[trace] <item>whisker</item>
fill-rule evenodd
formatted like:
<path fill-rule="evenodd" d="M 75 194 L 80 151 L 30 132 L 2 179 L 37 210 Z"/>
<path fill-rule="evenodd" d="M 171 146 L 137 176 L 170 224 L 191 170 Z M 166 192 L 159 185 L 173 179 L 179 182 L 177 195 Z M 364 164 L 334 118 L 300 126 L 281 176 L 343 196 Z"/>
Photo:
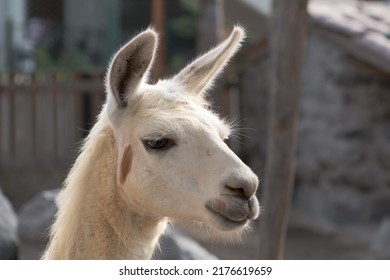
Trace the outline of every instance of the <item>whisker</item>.
<path fill-rule="evenodd" d="M 252 140 L 256 138 L 252 136 L 250 136 L 248 132 L 252 132 L 256 131 L 256 129 L 243 126 L 241 123 L 246 120 L 248 119 L 246 118 L 241 118 L 237 116 L 232 116 L 234 117 L 229 117 L 225 119 L 225 122 L 230 126 L 231 132 L 229 138 L 239 143 L 239 144 L 243 144 L 241 141 L 243 138 Z"/>

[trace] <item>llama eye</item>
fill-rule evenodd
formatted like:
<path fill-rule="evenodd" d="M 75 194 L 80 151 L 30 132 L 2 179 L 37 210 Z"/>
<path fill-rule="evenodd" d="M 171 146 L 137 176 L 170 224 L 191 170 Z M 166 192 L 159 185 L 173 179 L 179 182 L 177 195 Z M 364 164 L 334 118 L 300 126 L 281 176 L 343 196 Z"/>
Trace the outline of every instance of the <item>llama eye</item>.
<path fill-rule="evenodd" d="M 156 150 L 161 150 L 159 151 L 167 150 L 175 145 L 174 141 L 170 139 L 166 138 L 163 138 L 159 139 L 155 139 L 145 140 L 143 141 L 144 145 L 147 149 Z"/>

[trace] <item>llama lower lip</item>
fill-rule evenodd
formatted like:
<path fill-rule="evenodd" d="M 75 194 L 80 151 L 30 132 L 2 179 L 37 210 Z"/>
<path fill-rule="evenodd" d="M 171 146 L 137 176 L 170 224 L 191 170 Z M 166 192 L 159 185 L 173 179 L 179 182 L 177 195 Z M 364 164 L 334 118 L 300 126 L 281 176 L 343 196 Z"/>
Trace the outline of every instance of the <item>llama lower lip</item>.
<path fill-rule="evenodd" d="M 207 205 L 206 204 L 206 208 L 216 219 L 220 228 L 223 230 L 233 230 L 241 227 L 245 225 L 248 221 L 248 219 L 246 218 L 241 219 L 243 220 L 234 220 L 226 216 L 219 212 L 218 212 L 211 207 Z"/>

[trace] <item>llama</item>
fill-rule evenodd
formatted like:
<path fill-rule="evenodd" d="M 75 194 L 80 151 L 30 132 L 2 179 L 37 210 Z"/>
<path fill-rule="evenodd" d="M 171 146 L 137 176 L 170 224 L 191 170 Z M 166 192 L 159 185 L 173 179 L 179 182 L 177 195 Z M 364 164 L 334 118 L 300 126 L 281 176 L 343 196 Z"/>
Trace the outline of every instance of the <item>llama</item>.
<path fill-rule="evenodd" d="M 149 72 L 155 56 L 158 38 L 157 32 L 150 28 L 139 34 L 122 47 L 113 58 L 108 69 L 106 79 L 106 100 L 98 119 L 87 138 L 59 196 L 59 209 L 51 231 L 49 244 L 44 254 L 43 259 L 150 259 L 169 221 L 192 221 L 204 223 L 219 232 L 234 232 L 240 234 L 259 214 L 259 205 L 255 194 L 258 184 L 257 176 L 228 148 L 224 141 L 230 135 L 230 126 L 209 109 L 205 94 L 212 86 L 214 80 L 240 46 L 244 36 L 244 29 L 236 26 L 229 37 L 217 47 L 196 59 L 171 79 L 160 80 L 154 85 L 147 83 Z"/>

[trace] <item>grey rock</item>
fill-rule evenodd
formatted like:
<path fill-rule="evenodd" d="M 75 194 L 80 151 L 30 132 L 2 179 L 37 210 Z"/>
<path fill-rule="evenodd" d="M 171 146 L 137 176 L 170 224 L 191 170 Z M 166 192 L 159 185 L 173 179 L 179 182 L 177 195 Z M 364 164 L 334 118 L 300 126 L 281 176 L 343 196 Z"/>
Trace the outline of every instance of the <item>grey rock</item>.
<path fill-rule="evenodd" d="M 53 191 L 44 191 L 40 193 L 34 197 L 30 201 L 23 205 L 19 213 L 20 226 L 19 227 L 19 235 L 22 240 L 26 240 L 36 242 L 38 242 L 46 239 L 49 229 L 53 222 L 54 216 L 56 212 L 57 208 L 55 202 L 56 197 L 58 193 L 58 189 Z"/>
<path fill-rule="evenodd" d="M 389 170 L 390 168 L 390 143 L 389 139 L 388 139 L 384 138 L 386 139 L 381 139 L 381 141 L 379 141 L 378 146 L 376 151 L 376 155 L 378 158 L 379 163 L 382 165 L 385 170 Z"/>
<path fill-rule="evenodd" d="M 377 231 L 372 240 L 372 246 L 374 250 L 385 252 L 390 252 L 390 218 L 385 218 L 381 223 Z"/>
<path fill-rule="evenodd" d="M 0 260 L 13 259 L 18 259 L 18 243 L 17 232 L 18 222 L 17 217 L 10 202 L 9 201 L 0 190 Z"/>
<path fill-rule="evenodd" d="M 338 136 L 337 134 L 338 137 L 343 138 L 349 140 L 355 140 L 357 141 L 362 140 L 366 140 L 371 139 L 373 134 L 372 129 L 366 128 L 365 127 L 349 128 L 347 127 L 343 129 L 343 130 Z"/>
<path fill-rule="evenodd" d="M 20 252 L 20 259 L 39 259 L 48 241 L 48 235 L 50 227 L 53 223 L 55 214 L 57 210 L 55 200 L 59 190 L 51 190 L 49 191 L 44 191 L 36 195 L 28 202 L 23 205 L 19 213 L 19 228 L 18 233 L 22 244 Z"/>
<path fill-rule="evenodd" d="M 217 259 L 217 257 L 213 255 L 205 249 L 198 243 L 189 237 L 179 230 L 174 228 L 169 228 L 166 233 L 166 234 L 161 237 L 160 241 L 160 245 L 161 249 L 156 251 L 154 259 L 163 260 L 210 260 Z"/>
<path fill-rule="evenodd" d="M 335 225 L 346 225 L 355 223 L 361 221 L 368 220 L 370 212 L 369 203 L 364 199 L 364 195 L 352 189 L 324 185 L 319 188 L 304 186 L 300 186 L 296 191 L 294 198 L 294 206 L 299 210 L 311 214 L 313 223 L 316 219 L 319 223 L 327 223 Z"/>
<path fill-rule="evenodd" d="M 341 185 L 363 193 L 370 193 L 375 192 L 380 190 L 384 187 L 386 180 L 386 174 L 382 172 L 381 168 L 379 167 L 377 163 L 369 163 L 365 162 L 367 163 L 357 165 L 352 168 L 347 166 L 342 166 L 337 170 L 333 171 L 330 177 L 333 183 Z"/>
<path fill-rule="evenodd" d="M 384 125 L 383 129 L 383 133 L 384 137 L 388 140 L 390 140 L 390 126 L 389 124 L 385 124 L 387 125 Z"/>
<path fill-rule="evenodd" d="M 370 197 L 370 204 L 369 208 L 370 212 L 370 219 L 375 221 L 379 221 L 384 217 L 390 217 L 390 191 L 383 191 L 375 194 Z"/>

